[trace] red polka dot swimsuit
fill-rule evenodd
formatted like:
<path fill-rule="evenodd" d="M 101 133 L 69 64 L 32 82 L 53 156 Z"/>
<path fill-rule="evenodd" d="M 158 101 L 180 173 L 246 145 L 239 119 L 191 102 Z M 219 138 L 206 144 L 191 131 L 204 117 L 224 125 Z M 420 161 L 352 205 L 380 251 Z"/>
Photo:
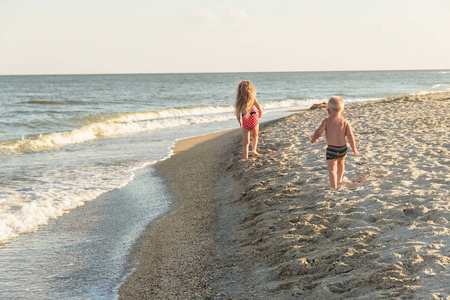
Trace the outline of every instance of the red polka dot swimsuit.
<path fill-rule="evenodd" d="M 257 111 L 255 106 L 253 105 L 251 109 L 250 108 L 250 113 L 247 117 L 245 114 L 242 114 L 242 122 L 243 128 L 244 128 L 250 131 L 254 129 L 258 124 L 258 116 Z"/>

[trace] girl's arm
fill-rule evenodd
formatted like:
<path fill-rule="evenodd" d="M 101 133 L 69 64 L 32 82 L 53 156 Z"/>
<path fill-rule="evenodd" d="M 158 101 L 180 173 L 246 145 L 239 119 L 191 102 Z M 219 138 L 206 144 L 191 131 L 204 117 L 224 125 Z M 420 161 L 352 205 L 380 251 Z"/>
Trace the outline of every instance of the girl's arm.
<path fill-rule="evenodd" d="M 236 116 L 238 121 L 240 125 L 241 128 L 242 126 L 241 113 L 240 112 L 236 112 Z"/>
<path fill-rule="evenodd" d="M 313 144 L 317 143 L 318 138 L 319 138 L 324 131 L 326 127 L 326 122 L 325 119 L 314 133 L 312 139 L 311 138 L 311 143 Z"/>
<path fill-rule="evenodd" d="M 352 132 L 350 124 L 348 122 L 347 127 L 347 138 L 349 142 L 355 157 L 358 156 L 359 153 L 356 147 L 354 136 Z"/>
<path fill-rule="evenodd" d="M 262 108 L 260 104 L 258 102 L 256 98 L 255 97 L 254 104 L 260 113 L 259 112 L 259 117 L 261 117 L 262 113 Z"/>

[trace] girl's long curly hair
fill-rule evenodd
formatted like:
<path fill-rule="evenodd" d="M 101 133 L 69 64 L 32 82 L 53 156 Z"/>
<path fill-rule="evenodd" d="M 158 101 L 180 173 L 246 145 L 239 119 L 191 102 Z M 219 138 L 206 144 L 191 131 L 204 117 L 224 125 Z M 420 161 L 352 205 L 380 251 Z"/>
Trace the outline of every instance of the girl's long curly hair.
<path fill-rule="evenodd" d="M 248 116 L 250 112 L 250 110 L 254 103 L 254 99 L 256 98 L 256 89 L 251 82 L 247 81 L 241 81 L 238 86 L 235 104 L 235 109 L 236 117 L 239 119 L 242 113 Z"/>

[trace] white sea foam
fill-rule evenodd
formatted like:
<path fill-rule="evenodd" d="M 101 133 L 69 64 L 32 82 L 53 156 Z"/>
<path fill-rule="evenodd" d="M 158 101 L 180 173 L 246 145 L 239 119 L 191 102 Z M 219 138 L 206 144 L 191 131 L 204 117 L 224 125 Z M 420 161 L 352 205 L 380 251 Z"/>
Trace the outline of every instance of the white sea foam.
<path fill-rule="evenodd" d="M 96 166 L 84 167 L 74 172 L 64 169 L 56 170 L 48 169 L 44 172 L 40 171 L 29 175 L 39 180 L 33 181 L 18 181 L 12 186 L 5 187 L 1 192 L 0 213 L 0 243 L 24 233 L 35 231 L 39 226 L 47 224 L 50 219 L 55 219 L 74 208 L 81 206 L 106 192 L 123 187 L 134 179 L 134 171 L 148 165 L 153 162 L 142 162 L 137 164 Z"/>
<path fill-rule="evenodd" d="M 440 93 L 443 91 L 419 91 L 417 92 L 409 94 L 412 95 L 420 95 L 433 94 Z"/>
<path fill-rule="evenodd" d="M 324 99 L 309 99 L 305 100 L 289 100 L 274 102 L 268 103 L 263 105 L 263 109 L 283 108 L 296 107 L 310 107 L 313 103 L 318 103 L 326 100 Z"/>

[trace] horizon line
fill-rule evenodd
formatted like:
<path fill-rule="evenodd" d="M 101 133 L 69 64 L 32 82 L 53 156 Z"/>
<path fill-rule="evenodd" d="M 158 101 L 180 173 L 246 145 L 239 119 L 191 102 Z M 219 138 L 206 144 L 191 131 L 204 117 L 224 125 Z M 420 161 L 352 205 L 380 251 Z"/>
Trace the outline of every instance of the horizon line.
<path fill-rule="evenodd" d="M 239 74 L 262 73 L 309 73 L 332 72 L 373 72 L 414 71 L 450 71 L 450 69 L 442 68 L 444 69 L 383 69 L 361 70 L 326 70 L 304 71 L 229 71 L 221 72 L 217 71 L 205 72 L 152 72 L 144 73 L 146 72 L 130 73 L 127 72 L 123 73 L 117 72 L 119 73 L 55 73 L 41 74 L 37 73 L 29 74 L 0 74 L 0 76 L 78 76 L 101 75 L 167 75 L 174 74 L 172 75 L 180 74 L 178 75 L 185 74 Z"/>

